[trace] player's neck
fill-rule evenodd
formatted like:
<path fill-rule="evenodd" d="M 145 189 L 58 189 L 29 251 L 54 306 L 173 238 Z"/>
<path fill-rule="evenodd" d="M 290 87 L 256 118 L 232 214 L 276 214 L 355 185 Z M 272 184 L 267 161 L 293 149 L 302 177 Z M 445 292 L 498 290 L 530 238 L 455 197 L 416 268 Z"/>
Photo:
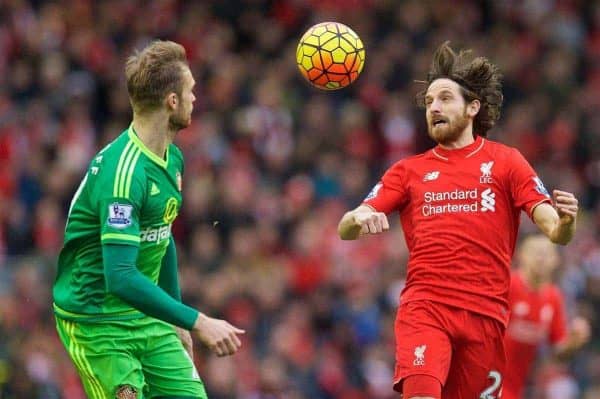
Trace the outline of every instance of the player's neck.
<path fill-rule="evenodd" d="M 173 139 L 174 134 L 170 131 L 168 121 L 168 116 L 158 112 L 141 115 L 134 114 L 133 121 L 133 129 L 139 138 L 147 148 L 162 159 L 164 158 L 166 150 Z"/>

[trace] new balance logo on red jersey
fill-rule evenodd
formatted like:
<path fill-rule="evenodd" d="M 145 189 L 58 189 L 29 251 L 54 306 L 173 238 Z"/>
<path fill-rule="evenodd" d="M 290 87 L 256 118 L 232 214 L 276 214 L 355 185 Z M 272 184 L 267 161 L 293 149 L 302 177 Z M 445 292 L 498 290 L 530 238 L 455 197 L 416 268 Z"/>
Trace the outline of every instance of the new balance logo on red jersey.
<path fill-rule="evenodd" d="M 423 179 L 424 183 L 426 181 L 431 181 L 436 180 L 439 176 L 440 172 L 438 171 L 431 171 L 433 172 L 429 172 L 424 175 Z"/>
<path fill-rule="evenodd" d="M 424 366 L 425 364 L 424 354 L 427 347 L 426 345 L 420 345 L 422 346 L 417 346 L 414 351 L 415 359 L 413 362 L 414 367 L 415 366 Z"/>

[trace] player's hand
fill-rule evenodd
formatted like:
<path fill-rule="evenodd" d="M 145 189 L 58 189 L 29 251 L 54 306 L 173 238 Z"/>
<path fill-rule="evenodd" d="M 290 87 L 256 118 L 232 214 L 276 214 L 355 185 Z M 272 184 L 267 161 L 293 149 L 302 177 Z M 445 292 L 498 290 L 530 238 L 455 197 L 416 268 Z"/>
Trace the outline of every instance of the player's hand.
<path fill-rule="evenodd" d="M 386 214 L 381 212 L 356 212 L 354 215 L 354 224 L 361 226 L 360 234 L 377 234 L 389 230 L 389 223 Z"/>
<path fill-rule="evenodd" d="M 589 322 L 585 319 L 581 317 L 575 317 L 571 323 L 570 330 L 570 339 L 577 348 L 578 348 L 584 345 L 589 341 L 591 334 L 591 328 Z"/>
<path fill-rule="evenodd" d="M 179 337 L 182 343 L 184 348 L 189 355 L 191 359 L 194 359 L 193 350 L 193 343 L 192 338 L 190 332 L 186 330 L 179 327 L 175 327 L 177 334 Z"/>
<path fill-rule="evenodd" d="M 559 190 L 553 190 L 553 198 L 557 212 L 559 216 L 560 220 L 560 224 L 565 225 L 569 225 L 575 222 L 578 210 L 578 201 L 572 193 L 567 192 Z"/>
<path fill-rule="evenodd" d="M 194 325 L 193 330 L 201 341 L 213 352 L 220 357 L 232 355 L 241 347 L 241 342 L 238 336 L 240 334 L 245 334 L 244 330 L 235 327 L 226 321 L 208 317 L 200 312 Z"/>

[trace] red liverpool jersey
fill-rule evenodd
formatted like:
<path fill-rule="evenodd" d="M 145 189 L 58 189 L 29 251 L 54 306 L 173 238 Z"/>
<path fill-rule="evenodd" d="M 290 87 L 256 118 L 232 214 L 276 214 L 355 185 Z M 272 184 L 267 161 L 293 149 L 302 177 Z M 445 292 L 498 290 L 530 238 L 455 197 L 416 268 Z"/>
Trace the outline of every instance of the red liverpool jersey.
<path fill-rule="evenodd" d="M 552 284 L 547 284 L 536 290 L 531 289 L 517 271 L 512 273 L 509 295 L 509 302 L 511 309 L 511 315 L 504 341 L 508 367 L 505 372 L 504 386 L 505 396 L 510 399 L 521 397 L 524 386 L 539 345 L 545 342 L 556 344 L 566 338 L 566 322 L 562 295 L 558 287 Z"/>
<path fill-rule="evenodd" d="M 532 168 L 517 150 L 478 136 L 472 144 L 457 150 L 447 150 L 438 146 L 422 154 L 401 160 L 388 169 L 380 181 L 363 202 L 383 213 L 399 212 L 409 253 L 407 283 L 401 295 L 401 301 L 432 300 L 492 317 L 506 324 L 508 320 L 508 292 L 510 280 L 510 264 L 515 245 L 522 210 L 531 215 L 535 206 L 543 202 L 551 202 L 548 193 Z"/>

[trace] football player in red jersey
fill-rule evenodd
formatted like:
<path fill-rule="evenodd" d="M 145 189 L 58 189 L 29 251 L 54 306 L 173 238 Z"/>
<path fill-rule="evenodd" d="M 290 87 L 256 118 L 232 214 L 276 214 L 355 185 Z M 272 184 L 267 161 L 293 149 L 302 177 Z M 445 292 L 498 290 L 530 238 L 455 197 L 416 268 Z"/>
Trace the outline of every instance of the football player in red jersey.
<path fill-rule="evenodd" d="M 406 399 L 492 399 L 500 396 L 505 363 L 503 336 L 508 320 L 508 296 L 511 260 L 517 236 L 521 210 L 526 212 L 553 243 L 567 244 L 574 234 L 578 203 L 573 194 L 555 189 L 552 199 L 533 169 L 517 150 L 487 139 L 486 134 L 499 118 L 502 101 L 501 78 L 498 68 L 483 57 L 473 58 L 470 52 L 455 53 L 445 42 L 435 53 L 424 91 L 418 96 L 424 106 L 429 135 L 437 142 L 437 146 L 421 154 L 400 160 L 389 168 L 361 205 L 345 214 L 339 223 L 338 232 L 342 239 L 356 239 L 366 234 L 377 234 L 389 229 L 387 214 L 398 211 L 409 251 L 406 286 L 402 292 L 395 325 L 396 347 L 396 367 L 394 387 Z"/>
<path fill-rule="evenodd" d="M 562 294 L 558 287 L 552 283 L 552 276 L 559 263 L 559 255 L 556 247 L 541 235 L 533 235 L 524 239 L 518 251 L 518 269 L 511 274 L 511 284 L 509 294 L 509 302 L 511 314 L 504 340 L 507 360 L 502 399 L 520 399 L 539 345 L 546 341 L 551 344 L 557 357 L 564 358 L 573 353 L 590 339 L 590 327 L 588 321 L 578 316 L 572 322 L 567 332 L 566 321 Z"/>

